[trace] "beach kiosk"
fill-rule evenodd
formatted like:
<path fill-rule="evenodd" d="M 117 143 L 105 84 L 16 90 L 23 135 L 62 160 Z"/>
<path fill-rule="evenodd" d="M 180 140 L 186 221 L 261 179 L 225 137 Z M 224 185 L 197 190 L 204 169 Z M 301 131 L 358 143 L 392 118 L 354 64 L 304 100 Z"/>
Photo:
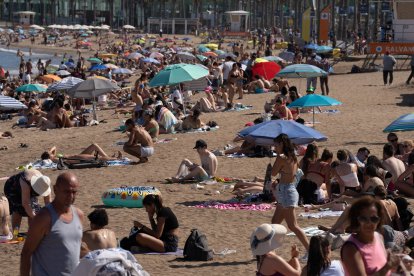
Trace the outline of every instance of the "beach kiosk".
<path fill-rule="evenodd" d="M 235 36 L 244 37 L 249 35 L 248 30 L 248 26 L 249 12 L 241 10 L 237 10 L 239 11 L 228 11 L 224 13 L 228 15 L 230 19 L 230 26 L 229 30 L 224 32 L 224 35 L 229 36 Z"/>
<path fill-rule="evenodd" d="M 18 12 L 14 12 L 14 22 L 12 23 L 19 25 L 23 27 L 28 27 L 33 24 L 34 24 L 34 18 L 36 13 L 31 11 L 20 11 Z"/>

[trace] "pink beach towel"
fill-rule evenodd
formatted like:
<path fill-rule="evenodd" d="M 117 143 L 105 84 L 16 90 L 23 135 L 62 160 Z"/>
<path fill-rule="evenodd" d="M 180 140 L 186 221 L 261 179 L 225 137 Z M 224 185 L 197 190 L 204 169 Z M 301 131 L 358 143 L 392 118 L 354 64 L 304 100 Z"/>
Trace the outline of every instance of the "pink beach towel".
<path fill-rule="evenodd" d="M 209 202 L 204 203 L 196 205 L 190 207 L 203 208 L 209 208 L 225 210 L 241 210 L 260 211 L 267 211 L 272 209 L 272 205 L 263 203 L 259 204 L 234 203 Z"/>

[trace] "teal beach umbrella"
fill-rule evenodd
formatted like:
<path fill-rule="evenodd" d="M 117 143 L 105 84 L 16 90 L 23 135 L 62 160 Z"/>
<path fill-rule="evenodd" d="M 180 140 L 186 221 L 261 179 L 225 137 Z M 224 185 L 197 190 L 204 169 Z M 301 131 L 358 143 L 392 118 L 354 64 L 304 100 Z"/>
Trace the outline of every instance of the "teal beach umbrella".
<path fill-rule="evenodd" d="M 46 92 L 47 88 L 47 86 L 40 84 L 26 84 L 19 87 L 14 91 L 19 92 Z"/>
<path fill-rule="evenodd" d="M 414 129 L 414 113 L 410 113 L 401 116 L 397 119 L 394 121 L 383 130 L 383 132 L 390 132 L 409 131 L 413 131 Z"/>
<path fill-rule="evenodd" d="M 167 66 L 166 68 L 161 71 L 150 81 L 149 86 L 152 87 L 170 85 L 178 84 L 186 81 L 190 81 L 199 79 L 205 77 L 209 75 L 209 71 L 203 67 L 191 64 L 179 63 L 181 64 L 176 64 Z"/>
<path fill-rule="evenodd" d="M 293 64 L 295 65 L 291 65 L 287 66 L 283 69 L 277 74 L 277 77 L 292 78 L 310 78 L 315 77 L 326 76 L 328 73 L 321 69 L 315 66 L 307 64 Z"/>

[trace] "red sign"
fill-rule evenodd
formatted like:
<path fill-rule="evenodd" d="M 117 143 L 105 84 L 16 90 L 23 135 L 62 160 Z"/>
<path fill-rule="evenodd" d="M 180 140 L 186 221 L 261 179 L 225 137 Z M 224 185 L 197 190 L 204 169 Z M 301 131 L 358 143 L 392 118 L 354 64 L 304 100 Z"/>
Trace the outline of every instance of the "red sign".
<path fill-rule="evenodd" d="M 377 42 L 379 43 L 373 42 L 375 43 L 369 43 L 368 48 L 369 53 L 372 54 L 383 54 L 388 51 L 389 53 L 394 54 L 413 55 L 414 53 L 414 43 L 390 43 L 392 42 L 387 43 Z"/>

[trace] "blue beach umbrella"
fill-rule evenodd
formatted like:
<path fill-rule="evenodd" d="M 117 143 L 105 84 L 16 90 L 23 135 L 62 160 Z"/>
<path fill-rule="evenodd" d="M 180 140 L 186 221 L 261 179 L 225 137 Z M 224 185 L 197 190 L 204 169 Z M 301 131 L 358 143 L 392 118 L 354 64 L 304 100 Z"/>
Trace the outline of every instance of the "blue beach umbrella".
<path fill-rule="evenodd" d="M 414 113 L 410 113 L 401 116 L 397 119 L 394 121 L 383 130 L 383 132 L 390 132 L 409 131 L 413 131 L 414 129 Z"/>
<path fill-rule="evenodd" d="M 153 63 L 157 64 L 161 63 L 159 61 L 153 58 L 145 58 L 141 60 L 144 62 Z"/>
<path fill-rule="evenodd" d="M 75 66 L 76 66 L 74 62 L 67 62 L 63 65 L 65 65 L 69 68 L 75 68 Z"/>
<path fill-rule="evenodd" d="M 278 62 L 282 62 L 286 61 L 282 58 L 277 56 L 267 56 L 262 58 L 269 61 Z"/>
<path fill-rule="evenodd" d="M 304 48 L 312 50 L 317 50 L 318 46 L 319 45 L 315 44 L 311 43 L 313 44 L 308 44 L 304 46 Z"/>
<path fill-rule="evenodd" d="M 287 106 L 290 108 L 295 107 L 299 108 L 310 107 L 314 108 L 313 109 L 313 125 L 315 122 L 315 107 L 326 106 L 333 106 L 340 105 L 343 103 L 331 97 L 315 94 L 309 94 L 307 95 L 302 97 L 296 100 Z"/>
<path fill-rule="evenodd" d="M 93 71 L 106 70 L 107 68 L 105 65 L 101 64 L 95 64 L 97 65 L 93 65 L 90 69 L 89 67 L 89 71 Z"/>
<path fill-rule="evenodd" d="M 310 78 L 315 77 L 326 76 L 328 73 L 321 69 L 315 66 L 307 64 L 294 64 L 286 67 L 280 71 L 277 75 L 278 77 L 291 78 Z"/>
<path fill-rule="evenodd" d="M 201 45 L 198 47 L 198 51 L 201 53 L 207 52 L 211 51 L 209 48 L 203 45 Z"/>
<path fill-rule="evenodd" d="M 333 48 L 329 46 L 324 46 L 325 45 L 321 46 L 318 46 L 316 50 L 316 53 L 320 54 L 332 52 L 333 50 Z"/>
<path fill-rule="evenodd" d="M 125 68 L 118 68 L 116 69 L 115 69 L 111 72 L 114 74 L 131 74 L 134 72 L 129 69 Z"/>
<path fill-rule="evenodd" d="M 287 61 L 292 62 L 293 62 L 295 55 L 295 53 L 287 51 L 283 51 L 285 52 L 281 52 L 279 55 L 279 57 Z"/>
<path fill-rule="evenodd" d="M 294 121 L 284 120 L 273 120 L 265 122 L 244 129 L 238 133 L 239 136 L 249 140 L 249 139 L 253 140 L 256 144 L 261 145 L 273 145 L 274 143 L 273 139 L 279 135 L 283 133 L 287 135 L 292 141 L 294 143 L 298 145 L 303 144 L 308 144 L 315 141 L 326 141 L 327 137 L 312 128 L 305 126 Z"/>

